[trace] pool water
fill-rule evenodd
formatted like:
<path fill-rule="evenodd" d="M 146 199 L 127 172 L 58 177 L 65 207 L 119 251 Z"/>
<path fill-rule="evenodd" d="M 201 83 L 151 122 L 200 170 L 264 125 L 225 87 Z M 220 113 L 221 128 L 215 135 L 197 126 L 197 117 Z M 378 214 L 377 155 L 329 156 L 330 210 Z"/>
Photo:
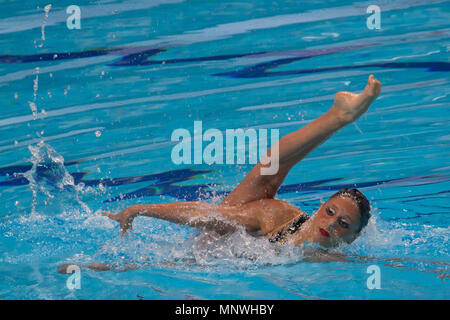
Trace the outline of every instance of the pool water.
<path fill-rule="evenodd" d="M 450 299 L 449 274 L 450 110 L 449 81 L 450 18 L 448 1 L 376 1 L 381 10 L 381 29 L 369 29 L 366 24 L 368 2 L 354 1 L 112 1 L 76 1 L 81 11 L 80 30 L 66 27 L 68 2 L 15 1 L 0 2 L 0 299 Z M 302 261 L 303 249 L 275 245 L 239 230 L 223 237 L 151 218 L 136 218 L 132 232 L 122 239 L 118 225 L 101 214 L 102 210 L 117 212 L 131 205 L 196 200 L 218 203 L 248 174 L 253 164 L 173 164 L 171 134 L 177 127 L 193 131 L 194 121 L 201 120 L 205 129 L 278 128 L 281 136 L 298 129 L 327 111 L 337 91 L 361 91 L 371 73 L 383 83 L 382 93 L 366 114 L 354 124 L 342 129 L 291 170 L 276 196 L 312 214 L 330 195 L 343 187 L 357 187 L 371 200 L 373 217 L 361 236 L 354 243 L 334 249 L 339 253 L 374 257 L 368 261 L 316 263 Z M 67 286 L 69 275 L 56 273 L 61 263 L 88 264 L 94 262 L 125 267 L 131 265 L 141 268 L 125 272 L 81 270 L 81 289 L 70 290 Z M 381 289 L 368 289 L 369 266 L 379 266 Z"/>

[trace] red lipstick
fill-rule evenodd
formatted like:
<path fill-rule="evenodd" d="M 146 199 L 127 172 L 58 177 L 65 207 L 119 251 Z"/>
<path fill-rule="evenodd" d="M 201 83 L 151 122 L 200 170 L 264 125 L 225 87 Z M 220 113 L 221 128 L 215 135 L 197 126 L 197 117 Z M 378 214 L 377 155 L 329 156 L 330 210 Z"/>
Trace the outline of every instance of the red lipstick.
<path fill-rule="evenodd" d="M 330 237 L 330 234 L 325 230 L 321 228 L 319 228 L 320 233 L 324 236 L 326 237 Z"/>

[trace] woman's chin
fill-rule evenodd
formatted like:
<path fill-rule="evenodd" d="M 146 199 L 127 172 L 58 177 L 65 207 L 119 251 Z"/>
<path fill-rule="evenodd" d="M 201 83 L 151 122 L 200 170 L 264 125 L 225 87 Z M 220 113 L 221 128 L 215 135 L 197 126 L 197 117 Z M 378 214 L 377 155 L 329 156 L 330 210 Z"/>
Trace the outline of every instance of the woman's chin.
<path fill-rule="evenodd" d="M 325 248 L 331 248 L 336 247 L 339 243 L 340 242 L 336 241 L 335 240 L 328 237 L 326 238 L 322 236 L 319 236 L 313 240 L 321 246 Z"/>

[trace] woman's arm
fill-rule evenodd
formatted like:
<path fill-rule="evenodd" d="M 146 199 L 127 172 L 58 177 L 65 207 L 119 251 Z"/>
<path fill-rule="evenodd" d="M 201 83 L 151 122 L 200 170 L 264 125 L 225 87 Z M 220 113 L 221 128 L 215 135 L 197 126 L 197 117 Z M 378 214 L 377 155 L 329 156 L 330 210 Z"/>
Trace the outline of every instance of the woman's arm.
<path fill-rule="evenodd" d="M 221 232 L 229 232 L 235 230 L 235 226 L 233 221 L 243 226 L 249 231 L 254 231 L 259 230 L 260 226 L 259 216 L 250 212 L 241 207 L 221 206 L 213 205 L 201 202 L 175 202 L 173 203 L 168 203 L 144 205 L 134 205 L 127 208 L 118 214 L 114 214 L 104 211 L 104 214 L 110 218 L 120 223 L 122 231 L 122 235 L 125 235 L 127 229 L 131 229 L 134 218 L 138 216 L 144 216 L 162 219 L 176 223 L 190 226 L 211 229 Z"/>

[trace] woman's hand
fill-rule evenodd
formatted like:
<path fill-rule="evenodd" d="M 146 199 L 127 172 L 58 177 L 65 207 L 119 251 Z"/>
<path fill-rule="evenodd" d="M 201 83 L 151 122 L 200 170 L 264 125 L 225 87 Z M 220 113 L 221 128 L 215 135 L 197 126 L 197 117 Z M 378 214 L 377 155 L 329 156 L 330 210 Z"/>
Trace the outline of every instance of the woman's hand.
<path fill-rule="evenodd" d="M 120 223 L 120 226 L 122 230 L 122 236 L 125 236 L 126 232 L 128 229 L 132 229 L 132 222 L 136 215 L 136 212 L 129 207 L 117 214 L 113 214 L 106 211 L 102 212 L 111 219 L 116 221 Z"/>

